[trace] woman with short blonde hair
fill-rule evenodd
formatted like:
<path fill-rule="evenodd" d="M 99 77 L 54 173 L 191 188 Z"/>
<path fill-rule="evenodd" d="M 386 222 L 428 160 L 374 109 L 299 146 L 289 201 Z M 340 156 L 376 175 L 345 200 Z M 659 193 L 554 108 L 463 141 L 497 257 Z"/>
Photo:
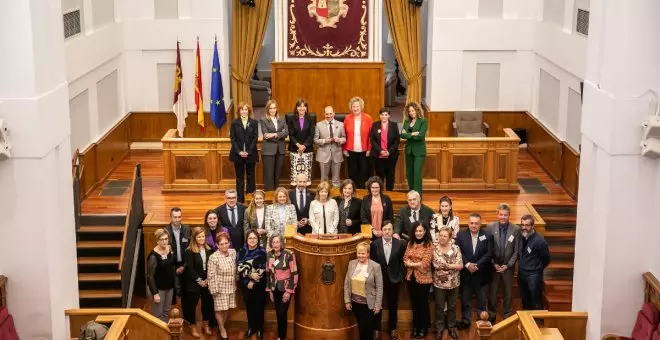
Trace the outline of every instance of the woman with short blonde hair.
<path fill-rule="evenodd" d="M 374 327 L 373 323 L 374 315 L 379 313 L 382 309 L 383 283 L 381 268 L 379 264 L 369 258 L 370 247 L 368 242 L 361 242 L 356 247 L 357 259 L 350 260 L 344 283 L 344 300 L 346 309 L 354 312 L 358 324 L 360 340 L 372 340 L 374 337 Z"/>
<path fill-rule="evenodd" d="M 267 236 L 270 237 L 275 234 L 283 234 L 285 226 L 290 225 L 297 225 L 297 216 L 295 206 L 291 204 L 287 188 L 279 187 L 274 191 L 273 200 L 273 204 L 266 207 L 265 214 L 265 227 Z"/>
<path fill-rule="evenodd" d="M 364 112 L 364 100 L 359 97 L 354 97 L 349 100 L 349 112 L 344 120 L 344 125 L 346 136 L 346 142 L 343 146 L 345 158 L 347 156 L 348 170 L 348 177 L 355 181 L 358 188 L 364 188 L 367 179 L 370 173 L 370 164 L 368 161 L 371 149 L 371 143 L 369 135 L 373 121 L 370 115 Z"/>
<path fill-rule="evenodd" d="M 309 214 L 309 220 L 313 234 L 338 234 L 339 212 L 337 204 L 335 200 L 330 198 L 330 185 L 327 181 L 323 181 L 318 185 L 315 199 L 310 203 Z"/>

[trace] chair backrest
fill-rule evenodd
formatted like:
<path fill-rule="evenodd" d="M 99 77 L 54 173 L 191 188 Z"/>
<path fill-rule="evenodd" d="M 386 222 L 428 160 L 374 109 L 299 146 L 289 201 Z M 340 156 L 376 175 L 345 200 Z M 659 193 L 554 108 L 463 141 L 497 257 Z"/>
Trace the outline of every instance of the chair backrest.
<path fill-rule="evenodd" d="M 641 309 L 638 313 L 637 319 L 634 327 L 632 331 L 631 338 L 637 340 L 651 340 L 654 332 L 660 320 L 660 313 L 652 302 L 648 302 L 643 305 Z"/>
<path fill-rule="evenodd" d="M 479 133 L 483 132 L 483 113 L 479 111 L 458 111 L 454 113 L 454 121 L 456 124 L 456 128 L 459 133 Z"/>
<path fill-rule="evenodd" d="M 335 113 L 335 115 L 334 119 L 343 123 L 347 114 L 348 113 Z"/>

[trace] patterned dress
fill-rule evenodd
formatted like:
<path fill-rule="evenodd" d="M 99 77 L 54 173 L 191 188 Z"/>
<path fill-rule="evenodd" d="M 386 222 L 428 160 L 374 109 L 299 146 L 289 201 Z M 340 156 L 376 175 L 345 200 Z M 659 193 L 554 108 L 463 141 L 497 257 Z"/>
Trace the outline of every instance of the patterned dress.
<path fill-rule="evenodd" d="M 214 300 L 214 311 L 223 311 L 236 307 L 235 301 L 236 281 L 236 264 L 237 254 L 235 249 L 229 249 L 228 255 L 224 255 L 219 251 L 214 252 L 209 259 L 208 268 L 208 286 Z"/>

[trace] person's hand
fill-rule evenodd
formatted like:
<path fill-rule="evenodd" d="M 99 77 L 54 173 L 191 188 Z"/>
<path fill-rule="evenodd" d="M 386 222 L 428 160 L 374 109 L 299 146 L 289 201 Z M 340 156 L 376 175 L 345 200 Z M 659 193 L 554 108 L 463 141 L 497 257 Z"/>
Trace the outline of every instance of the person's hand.
<path fill-rule="evenodd" d="M 349 157 L 349 155 L 348 151 L 344 150 L 343 153 L 343 154 L 345 157 Z"/>
<path fill-rule="evenodd" d="M 274 302 L 274 296 L 272 291 L 269 291 L 269 294 L 271 302 L 275 303 Z"/>
<path fill-rule="evenodd" d="M 495 267 L 496 272 L 500 272 L 500 266 L 498 264 L 494 264 L 494 269 Z"/>
<path fill-rule="evenodd" d="M 346 303 L 345 306 L 347 310 L 351 311 L 352 309 L 352 304 L 348 303 Z"/>
<path fill-rule="evenodd" d="M 248 289 L 252 289 L 254 285 L 254 282 L 250 281 L 247 286 Z"/>
<path fill-rule="evenodd" d="M 206 282 L 204 280 L 200 280 L 199 282 L 198 280 L 198 285 L 201 287 L 206 287 Z"/>
<path fill-rule="evenodd" d="M 415 136 L 419 135 L 419 131 L 414 131 L 416 132 L 412 132 L 411 135 L 411 136 Z"/>
<path fill-rule="evenodd" d="M 381 310 L 381 308 L 377 307 L 375 307 L 373 311 L 374 311 L 374 314 L 378 314 Z"/>
<path fill-rule="evenodd" d="M 266 230 L 264 229 L 257 229 L 258 234 L 261 235 L 265 234 L 266 232 Z"/>
<path fill-rule="evenodd" d="M 501 266 L 500 267 L 500 273 L 504 273 L 508 268 L 508 266 L 507 265 L 503 265 Z"/>
<path fill-rule="evenodd" d="M 467 269 L 472 273 L 476 272 L 477 271 L 477 267 L 476 264 L 472 263 L 469 264 Z"/>
<path fill-rule="evenodd" d="M 378 230 L 374 230 L 373 233 L 376 237 L 382 237 L 382 231 Z"/>
<path fill-rule="evenodd" d="M 337 142 L 335 143 L 340 143 L 340 137 L 335 137 L 331 139 L 333 140 L 331 141 Z"/>
<path fill-rule="evenodd" d="M 400 235 L 396 233 L 394 233 L 393 236 L 393 238 L 400 239 Z"/>
<path fill-rule="evenodd" d="M 333 138 L 332 137 L 328 137 L 324 139 L 324 143 L 329 143 L 333 142 Z"/>
<path fill-rule="evenodd" d="M 289 302 L 290 297 L 290 293 L 288 292 L 286 292 L 283 294 L 282 301 L 286 303 L 288 300 Z"/>
<path fill-rule="evenodd" d="M 347 227 L 348 226 L 352 226 L 352 220 L 350 219 L 346 219 L 345 223 Z"/>
<path fill-rule="evenodd" d="M 382 151 L 381 154 L 383 157 L 389 157 L 390 154 L 389 151 L 385 150 L 386 151 Z"/>
<path fill-rule="evenodd" d="M 370 151 L 366 151 L 366 157 L 369 157 L 370 155 Z"/>
<path fill-rule="evenodd" d="M 256 281 L 260 279 L 262 277 L 257 273 L 252 273 L 248 276 L 253 280 Z"/>
<path fill-rule="evenodd" d="M 181 275 L 183 273 L 184 269 L 184 268 L 185 267 L 181 266 L 176 269 L 176 273 L 177 275 Z"/>
<path fill-rule="evenodd" d="M 159 294 L 157 293 L 153 295 L 154 302 L 157 304 L 159 304 L 161 300 Z"/>

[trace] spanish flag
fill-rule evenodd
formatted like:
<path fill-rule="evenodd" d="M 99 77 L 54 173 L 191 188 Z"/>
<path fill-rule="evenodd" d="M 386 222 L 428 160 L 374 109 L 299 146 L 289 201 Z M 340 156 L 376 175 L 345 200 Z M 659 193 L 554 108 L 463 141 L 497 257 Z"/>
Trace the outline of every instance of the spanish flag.
<path fill-rule="evenodd" d="M 196 59 L 195 78 L 194 76 L 195 82 L 194 86 L 195 88 L 195 100 L 196 110 L 198 117 L 198 124 L 200 125 L 200 129 L 204 130 L 205 124 L 203 98 L 202 80 L 201 67 L 200 56 L 199 37 L 197 37 Z"/>

